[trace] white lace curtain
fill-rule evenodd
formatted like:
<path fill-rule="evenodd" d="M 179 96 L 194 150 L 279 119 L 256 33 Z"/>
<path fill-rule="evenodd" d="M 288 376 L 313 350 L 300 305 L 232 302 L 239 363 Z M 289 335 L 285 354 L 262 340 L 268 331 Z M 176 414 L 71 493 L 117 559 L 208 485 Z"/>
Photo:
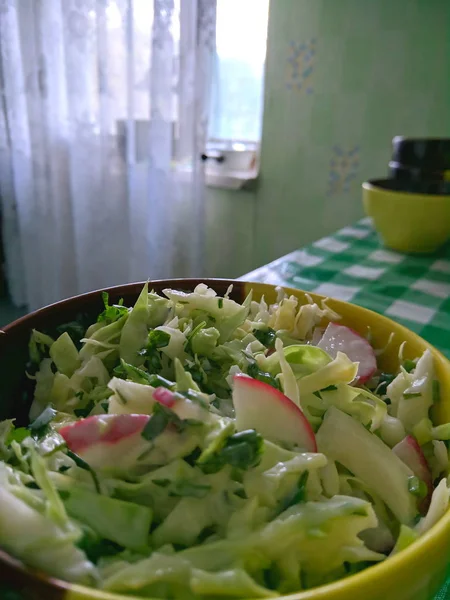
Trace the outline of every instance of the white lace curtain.
<path fill-rule="evenodd" d="M 201 276 L 203 248 L 203 174 L 199 157 L 204 147 L 207 122 L 209 80 L 215 45 L 215 0 L 0 0 L 0 189 L 7 278 L 13 301 L 32 309 L 77 293 L 130 281 L 173 276 Z"/>

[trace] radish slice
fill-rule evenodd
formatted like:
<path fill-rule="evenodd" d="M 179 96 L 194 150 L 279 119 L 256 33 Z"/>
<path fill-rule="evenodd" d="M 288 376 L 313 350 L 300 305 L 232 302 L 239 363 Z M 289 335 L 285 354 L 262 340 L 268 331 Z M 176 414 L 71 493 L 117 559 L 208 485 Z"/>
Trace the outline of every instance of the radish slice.
<path fill-rule="evenodd" d="M 431 471 L 421 448 L 414 436 L 408 435 L 403 440 L 393 447 L 393 452 L 412 470 L 414 474 L 426 484 L 428 491 L 426 498 L 421 503 L 420 507 L 423 512 L 428 508 L 433 491 L 433 487 Z"/>
<path fill-rule="evenodd" d="M 326 351 L 332 358 L 336 358 L 338 351 L 345 353 L 351 361 L 359 363 L 357 374 L 357 383 L 361 384 L 366 382 L 373 376 L 377 369 L 376 357 L 373 349 L 367 340 L 351 329 L 346 326 L 330 323 L 327 327 L 317 346 Z"/>
<path fill-rule="evenodd" d="M 166 388 L 162 387 L 157 387 L 153 393 L 153 397 L 156 401 L 165 406 L 169 408 L 173 407 L 177 400 L 177 396 L 170 390 Z"/>
<path fill-rule="evenodd" d="M 124 414 L 122 415 L 97 415 L 86 418 L 64 427 L 59 430 L 59 433 L 73 452 L 78 453 L 95 444 L 101 443 L 113 445 L 128 437 L 142 432 L 150 417 L 147 415 Z"/>
<path fill-rule="evenodd" d="M 234 377 L 233 400 L 236 417 L 236 426 L 238 430 L 254 429 L 270 441 L 283 443 L 302 448 L 309 452 L 317 452 L 315 436 L 310 424 L 299 407 L 298 407 L 280 391 L 265 383 L 242 374 L 238 374 Z"/>
<path fill-rule="evenodd" d="M 147 415 L 131 414 L 122 414 L 120 415 L 97 415 L 86 418 L 64 427 L 59 430 L 69 449 L 85 460 L 92 468 L 101 469 L 126 470 L 134 464 L 140 454 L 150 445 L 140 434 L 151 417 Z"/>

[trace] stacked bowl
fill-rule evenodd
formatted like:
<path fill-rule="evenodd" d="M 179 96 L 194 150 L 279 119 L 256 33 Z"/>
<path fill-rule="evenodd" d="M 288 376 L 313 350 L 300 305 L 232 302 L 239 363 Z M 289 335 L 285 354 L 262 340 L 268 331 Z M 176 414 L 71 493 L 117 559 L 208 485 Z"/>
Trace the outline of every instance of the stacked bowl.
<path fill-rule="evenodd" d="M 433 253 L 450 239 L 450 139 L 414 139 L 397 136 L 393 140 L 392 158 L 389 164 L 389 178 L 373 180 L 363 183 L 363 201 L 366 214 L 372 218 L 376 229 L 383 243 L 388 247 L 401 252 L 412 253 Z"/>

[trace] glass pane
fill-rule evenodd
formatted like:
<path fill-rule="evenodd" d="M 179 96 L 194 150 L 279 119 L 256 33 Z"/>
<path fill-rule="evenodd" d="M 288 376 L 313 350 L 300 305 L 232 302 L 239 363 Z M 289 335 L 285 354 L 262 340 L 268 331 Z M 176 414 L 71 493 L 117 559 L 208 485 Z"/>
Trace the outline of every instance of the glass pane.
<path fill-rule="evenodd" d="M 261 136 L 263 99 L 264 67 L 266 48 L 268 9 L 269 0 L 217 0 L 217 47 L 214 84 L 212 94 L 209 134 L 210 139 L 225 140 L 247 141 L 258 142 Z"/>

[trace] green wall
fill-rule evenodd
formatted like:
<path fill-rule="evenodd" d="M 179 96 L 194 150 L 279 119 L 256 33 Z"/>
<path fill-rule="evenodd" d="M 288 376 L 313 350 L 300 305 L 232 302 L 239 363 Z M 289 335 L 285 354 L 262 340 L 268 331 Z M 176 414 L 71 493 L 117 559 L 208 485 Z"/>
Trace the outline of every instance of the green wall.
<path fill-rule="evenodd" d="M 217 223 L 216 212 L 223 223 L 237 224 L 239 233 L 231 233 L 229 258 L 224 250 L 216 275 L 239 275 L 354 221 L 362 215 L 360 185 L 365 179 L 386 176 L 392 136 L 450 136 L 450 0 L 271 0 L 269 22 L 260 182 L 255 193 L 210 190 L 209 224 Z M 217 247 L 214 234 L 209 248 Z"/>

